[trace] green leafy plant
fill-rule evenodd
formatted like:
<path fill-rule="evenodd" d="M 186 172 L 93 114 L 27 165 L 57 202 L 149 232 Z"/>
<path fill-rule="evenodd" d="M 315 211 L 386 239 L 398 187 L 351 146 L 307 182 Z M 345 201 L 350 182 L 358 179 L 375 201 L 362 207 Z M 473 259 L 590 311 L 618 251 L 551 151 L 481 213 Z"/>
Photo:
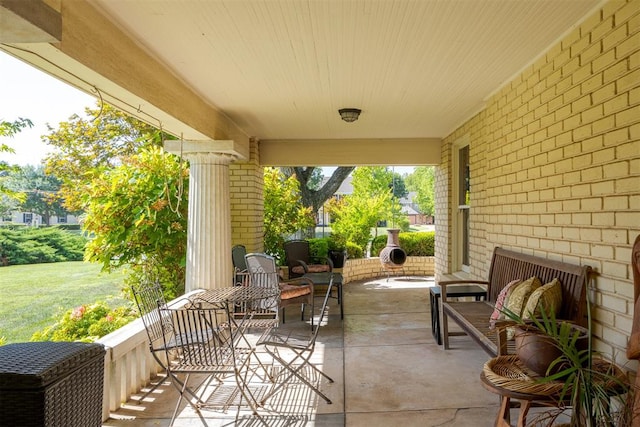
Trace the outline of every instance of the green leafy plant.
<path fill-rule="evenodd" d="M 280 265 L 285 258 L 284 249 L 285 236 L 290 235 L 300 229 L 304 229 L 313 226 L 314 222 L 310 209 L 302 206 L 298 181 L 293 177 L 287 178 L 278 168 L 264 168 L 264 246 L 265 252 L 275 257 Z"/>
<path fill-rule="evenodd" d="M 129 274 L 125 282 L 130 285 L 146 279 L 159 280 L 166 286 L 173 287 L 171 295 L 175 296 L 183 293 L 186 264 L 187 228 L 187 206 L 188 172 L 187 165 L 180 161 L 178 157 L 165 152 L 161 148 L 150 147 L 142 149 L 137 155 L 125 159 L 122 165 L 103 174 L 91 182 L 85 195 L 87 211 L 84 227 L 86 232 L 93 233 L 94 238 L 88 243 L 85 258 L 90 261 L 101 263 L 105 272 L 121 267 L 127 267 Z"/>
<path fill-rule="evenodd" d="M 103 302 L 95 302 L 97 303 L 86 305 L 82 305 L 69 310 L 64 313 L 59 321 L 39 332 L 34 333 L 30 341 L 73 341 L 92 342 L 118 329 L 132 321 L 137 317 L 136 313 L 132 307 L 120 307 L 112 308 Z"/>
<path fill-rule="evenodd" d="M 329 240 L 326 238 L 313 238 L 311 239 L 307 239 L 309 243 L 310 253 L 313 258 L 318 259 L 322 259 L 328 257 L 329 245 Z"/>
<path fill-rule="evenodd" d="M 629 396 L 633 391 L 627 378 L 615 364 L 608 362 L 604 356 L 594 350 L 592 344 L 590 305 L 588 303 L 587 308 L 589 326 L 586 330 L 586 345 L 580 345 L 581 331 L 569 322 L 557 319 L 553 311 L 542 309 L 539 317 L 527 319 L 506 308 L 501 309 L 507 318 L 524 330 L 515 333 L 534 334 L 541 334 L 549 344 L 554 347 L 558 355 L 549 365 L 546 375 L 537 379 L 543 383 L 558 381 L 563 382 L 563 386 L 557 397 L 559 409 L 567 405 L 572 407 L 570 427 L 626 426 L 630 420 Z M 563 413 L 562 409 L 558 411 L 552 411 L 538 417 L 546 418 L 550 426 Z"/>

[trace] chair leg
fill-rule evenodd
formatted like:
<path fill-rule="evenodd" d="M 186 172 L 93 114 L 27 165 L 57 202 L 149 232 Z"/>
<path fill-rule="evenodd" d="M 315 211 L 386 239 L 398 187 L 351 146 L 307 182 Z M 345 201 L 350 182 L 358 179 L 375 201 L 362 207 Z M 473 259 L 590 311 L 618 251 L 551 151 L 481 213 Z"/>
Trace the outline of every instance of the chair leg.
<path fill-rule="evenodd" d="M 175 421 L 181 403 L 183 398 L 189 404 L 191 404 L 188 399 L 185 398 L 185 393 L 188 389 L 187 384 L 189 378 L 189 374 L 187 374 L 181 388 L 174 382 L 174 383 L 180 394 L 173 412 L 172 417 L 170 421 L 170 427 L 172 427 Z M 192 405 L 197 412 L 199 411 L 195 405 Z M 190 392 L 189 390 L 190 394 L 193 394 Z"/>
<path fill-rule="evenodd" d="M 293 360 L 287 362 L 281 357 L 276 349 L 270 349 L 265 345 L 265 350 L 289 372 L 288 376 L 267 393 L 263 398 L 261 402 L 264 406 L 265 402 L 279 390 L 285 386 L 291 377 L 295 376 L 314 391 L 317 394 L 325 400 L 327 404 L 331 404 L 333 402 L 314 385 L 299 372 L 306 366 L 310 366 L 309 367 L 332 383 L 335 381 L 309 361 L 309 360 L 313 353 L 309 353 L 307 357 L 303 357 L 303 353 L 292 349 L 296 355 Z M 300 363 L 296 366 L 292 366 L 294 362 L 299 359 Z"/>

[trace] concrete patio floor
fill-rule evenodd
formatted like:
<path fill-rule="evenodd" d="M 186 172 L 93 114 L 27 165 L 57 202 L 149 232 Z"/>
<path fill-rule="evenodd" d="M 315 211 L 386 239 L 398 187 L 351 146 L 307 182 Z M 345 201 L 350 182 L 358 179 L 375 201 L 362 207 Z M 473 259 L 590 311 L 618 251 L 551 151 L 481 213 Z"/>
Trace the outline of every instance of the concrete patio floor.
<path fill-rule="evenodd" d="M 435 285 L 432 277 L 391 277 L 346 284 L 344 288 L 344 321 L 340 321 L 339 310 L 335 299 L 330 300 L 329 319 L 320 331 L 313 360 L 336 382 L 322 382 L 321 388 L 334 403 L 328 404 L 304 386 L 292 386 L 267 406 L 275 412 L 262 414 L 268 426 L 444 426 L 477 427 L 492 426 L 498 409 L 498 397 L 484 389 L 480 382 L 479 375 L 488 356 L 467 337 L 452 337 L 452 349 L 445 351 L 434 341 L 431 332 L 428 288 Z M 168 426 L 177 397 L 176 389 L 168 383 L 158 388 L 150 397 L 138 404 L 139 395 L 116 412 L 102 425 L 111 427 L 132 426 Z M 249 411 L 242 410 L 237 421 L 235 406 L 225 412 L 202 410 L 200 415 L 183 403 L 175 425 L 188 427 L 199 426 L 262 425 Z M 299 319 L 298 311 L 289 307 L 284 328 L 305 327 Z M 323 301 L 319 296 L 316 306 Z"/>

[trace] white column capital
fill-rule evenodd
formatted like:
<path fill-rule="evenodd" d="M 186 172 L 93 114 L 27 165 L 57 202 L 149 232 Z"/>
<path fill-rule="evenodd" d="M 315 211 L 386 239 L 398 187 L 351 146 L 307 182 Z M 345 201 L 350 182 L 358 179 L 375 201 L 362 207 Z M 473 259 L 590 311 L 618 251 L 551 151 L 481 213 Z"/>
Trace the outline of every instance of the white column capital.
<path fill-rule="evenodd" d="M 191 152 L 187 153 L 183 153 L 182 157 L 188 160 L 191 165 L 228 165 L 234 161 L 236 157 L 228 154 L 211 152 L 206 152 L 198 153 Z"/>
<path fill-rule="evenodd" d="M 228 164 L 240 158 L 235 150 L 235 141 L 231 140 L 169 140 L 164 142 L 164 149 L 168 152 L 182 157 L 188 160 L 192 163 L 201 164 Z"/>

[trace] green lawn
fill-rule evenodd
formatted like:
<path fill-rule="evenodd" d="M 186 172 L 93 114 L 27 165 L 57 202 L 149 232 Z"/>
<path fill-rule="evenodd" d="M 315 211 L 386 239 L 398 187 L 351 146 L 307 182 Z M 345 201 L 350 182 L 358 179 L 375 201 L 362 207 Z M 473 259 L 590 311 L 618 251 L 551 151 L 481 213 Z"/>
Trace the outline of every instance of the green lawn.
<path fill-rule="evenodd" d="M 52 324 L 64 311 L 82 304 L 104 301 L 111 305 L 121 305 L 125 303 L 121 296 L 123 275 L 119 273 L 108 274 L 100 273 L 100 265 L 82 262 L 65 262 L 58 263 L 23 265 L 0 267 L 0 337 L 5 336 L 7 343 L 28 341 L 34 332 Z"/>

